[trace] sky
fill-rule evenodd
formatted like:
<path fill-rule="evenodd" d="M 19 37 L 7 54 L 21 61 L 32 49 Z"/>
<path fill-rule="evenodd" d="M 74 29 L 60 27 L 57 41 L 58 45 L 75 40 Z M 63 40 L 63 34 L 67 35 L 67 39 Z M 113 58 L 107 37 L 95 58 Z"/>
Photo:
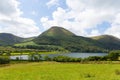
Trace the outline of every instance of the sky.
<path fill-rule="evenodd" d="M 59 26 L 67 29 L 79 36 L 83 36 L 87 37 L 94 36 L 102 35 L 106 34 L 115 36 L 116 37 L 120 38 L 120 0 L 0 0 L 0 33 L 11 33 L 18 36 L 23 37 L 31 37 L 40 35 L 43 32 L 53 26 Z"/>

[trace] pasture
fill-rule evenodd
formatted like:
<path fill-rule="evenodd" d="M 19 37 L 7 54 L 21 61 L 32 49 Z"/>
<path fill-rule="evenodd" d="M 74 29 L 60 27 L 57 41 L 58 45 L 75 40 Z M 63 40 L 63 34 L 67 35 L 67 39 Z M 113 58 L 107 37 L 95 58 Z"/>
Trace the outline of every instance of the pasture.
<path fill-rule="evenodd" d="M 32 62 L 30 63 L 26 62 L 24 63 L 15 64 L 11 64 L 8 66 L 9 65 L 2 67 L 0 67 L 0 80 L 120 80 L 120 65 L 118 64 L 89 64 L 73 63 L 66 63 L 50 62 Z"/>

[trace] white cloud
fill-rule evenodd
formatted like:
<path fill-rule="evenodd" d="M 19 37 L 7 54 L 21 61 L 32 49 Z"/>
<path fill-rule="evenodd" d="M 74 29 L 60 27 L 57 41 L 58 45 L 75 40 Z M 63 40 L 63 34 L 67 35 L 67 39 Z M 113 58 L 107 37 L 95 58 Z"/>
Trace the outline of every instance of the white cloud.
<path fill-rule="evenodd" d="M 107 9 L 107 11 L 111 10 L 109 11 L 115 10 L 113 11 L 117 10 L 120 10 L 118 7 L 120 7 L 119 2 L 120 4 L 120 0 L 115 0 L 117 1 L 111 0 L 73 0 L 75 1 L 71 0 L 66 0 L 67 5 L 72 9 L 74 10 L 78 10 L 89 9 L 95 9 L 99 11 Z"/>
<path fill-rule="evenodd" d="M 59 4 L 59 0 L 48 0 L 50 1 L 45 4 L 49 7 L 56 5 L 58 6 Z"/>
<path fill-rule="evenodd" d="M 101 35 L 99 31 L 95 29 L 93 29 L 90 34 L 90 35 L 87 36 L 92 36 Z"/>
<path fill-rule="evenodd" d="M 39 33 L 39 28 L 34 25 L 36 25 L 34 21 L 30 19 L 18 17 L 19 18 L 17 18 L 10 20 L 5 20 L 0 22 L 2 25 L 2 27 L 0 27 L 0 32 L 3 32 L 12 33 L 19 36 L 24 37 L 30 37 L 35 36 L 41 33 Z"/>
<path fill-rule="evenodd" d="M 119 38 L 120 38 L 120 25 L 116 26 L 118 25 L 114 26 L 113 26 L 108 29 L 107 29 L 105 33 L 111 35 L 113 35 Z"/>
<path fill-rule="evenodd" d="M 21 13 L 22 15 L 22 10 L 21 12 L 19 8 L 18 10 L 18 6 L 20 3 L 18 1 L 14 0 L 0 0 L 0 14 L 5 14 L 3 15 L 14 17 L 15 15 L 15 17 L 20 15 Z"/>
<path fill-rule="evenodd" d="M 0 33 L 4 32 L 11 33 L 12 33 L 18 36 L 24 37 L 28 37 L 35 36 L 39 34 L 40 34 L 40 30 L 39 29 L 36 25 L 36 24 L 32 19 L 21 17 L 22 12 L 23 13 L 18 7 L 20 3 L 16 0 L 0 0 Z"/>
<path fill-rule="evenodd" d="M 108 34 L 113 35 L 119 38 L 120 38 L 120 13 L 116 15 L 115 19 L 111 25 L 111 27 L 107 29 L 105 33 Z"/>
<path fill-rule="evenodd" d="M 103 22 L 107 22 L 113 24 L 111 25 L 113 26 L 108 29 L 108 30 L 109 31 L 102 32 L 104 33 L 108 33 L 106 32 L 111 31 L 109 29 L 114 29 L 116 28 L 111 28 L 116 26 L 112 25 L 114 24 L 116 19 L 116 14 L 117 16 L 120 12 L 120 8 L 118 7 L 120 7 L 119 3 L 120 5 L 120 0 L 73 0 L 75 1 L 71 0 L 66 0 L 66 5 L 69 7 L 66 9 L 61 8 L 63 7 L 58 7 L 57 10 L 55 10 L 52 14 L 52 18 L 54 19 L 49 19 L 49 17 L 43 17 L 41 18 L 41 22 L 45 28 L 48 28 L 55 25 L 56 26 L 62 26 L 72 31 L 73 32 L 74 32 L 79 35 L 86 36 L 92 35 L 96 35 L 100 34 L 99 30 L 97 30 L 97 26 L 98 24 L 102 24 Z M 86 30 L 88 29 L 93 29 L 91 33 L 90 35 Z M 120 34 L 120 31 L 117 32 L 119 33 L 115 33 L 111 34 L 116 36 L 115 34 Z M 119 22 L 120 22 L 120 20 L 116 20 Z M 120 36 L 118 36 L 116 37 L 120 37 Z M 93 30 L 96 29 L 95 31 Z"/>

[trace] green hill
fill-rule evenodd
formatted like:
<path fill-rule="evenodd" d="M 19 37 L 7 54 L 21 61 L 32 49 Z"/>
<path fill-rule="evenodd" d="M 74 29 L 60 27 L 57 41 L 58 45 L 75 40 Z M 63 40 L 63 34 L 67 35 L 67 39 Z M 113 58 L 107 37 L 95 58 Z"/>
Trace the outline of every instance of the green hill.
<path fill-rule="evenodd" d="M 92 37 L 92 39 L 96 40 L 102 44 L 105 49 L 120 49 L 120 39 L 117 38 L 113 36 L 109 35 L 100 35 L 102 36 L 98 36 Z"/>
<path fill-rule="evenodd" d="M 3 44 L 4 46 L 7 45 L 13 45 L 13 44 L 22 42 L 24 39 L 24 38 L 19 37 L 9 33 L 0 33 L 0 43 L 1 47 Z"/>
<path fill-rule="evenodd" d="M 29 38 L 25 38 L 19 37 L 15 35 L 8 33 L 0 33 L 0 46 L 8 46 L 13 45 L 18 43 L 22 43 L 25 42 L 23 43 L 31 41 L 35 38 L 33 37 Z"/>
<path fill-rule="evenodd" d="M 21 46 L 22 47 L 23 46 L 32 45 L 36 45 L 34 46 L 38 45 L 36 44 L 32 41 L 26 41 L 24 42 L 15 44 L 13 45 L 17 47 L 18 45 L 18 47 Z"/>
<path fill-rule="evenodd" d="M 44 32 L 36 38 L 34 40 L 35 43 L 39 45 L 55 45 L 60 46 L 70 51 L 75 52 L 94 52 L 92 51 L 97 52 L 99 52 L 105 50 L 98 46 L 102 46 L 102 45 L 97 43 L 97 41 L 90 38 L 83 37 L 81 36 L 77 36 L 71 32 L 63 28 L 59 27 L 53 27 L 48 30 Z"/>
<path fill-rule="evenodd" d="M 53 26 L 53 27 L 42 33 L 39 37 L 43 36 L 52 37 L 63 37 L 74 36 L 76 35 L 71 32 L 61 27 Z"/>
<path fill-rule="evenodd" d="M 26 38 L 22 38 L 11 34 L 5 33 L 0 33 L 0 45 L 3 46 L 11 45 L 18 48 L 23 48 L 36 49 L 50 51 L 59 50 L 57 51 L 62 50 L 62 51 L 65 50 L 73 52 L 105 52 L 109 50 L 119 50 L 120 48 L 120 39 L 117 38 L 113 36 L 107 35 L 103 35 L 89 38 L 87 37 L 77 36 L 71 32 L 61 27 L 53 26 L 55 27 L 52 27 L 38 36 L 39 37 Z"/>

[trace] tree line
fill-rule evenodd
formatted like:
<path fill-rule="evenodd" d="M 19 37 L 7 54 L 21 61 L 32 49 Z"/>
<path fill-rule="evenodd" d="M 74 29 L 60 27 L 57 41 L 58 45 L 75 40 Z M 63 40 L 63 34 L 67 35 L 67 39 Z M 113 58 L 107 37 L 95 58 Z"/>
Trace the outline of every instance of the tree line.
<path fill-rule="evenodd" d="M 28 61 L 33 62 L 45 61 L 49 61 L 64 62 L 80 62 L 95 61 L 119 61 L 120 59 L 120 50 L 116 50 L 118 51 L 113 51 L 109 52 L 109 54 L 105 56 L 92 56 L 85 58 L 76 58 L 65 56 L 57 56 L 52 58 L 48 56 L 46 56 L 42 57 L 40 54 L 36 53 L 37 52 L 31 53 L 30 52 L 29 57 Z M 5 64 L 10 63 L 10 59 L 8 54 L 3 54 L 5 55 L 1 54 L 0 57 L 0 64 Z M 21 59 L 16 58 L 16 62 L 17 61 Z"/>
<path fill-rule="evenodd" d="M 47 56 L 47 55 L 43 57 L 39 54 L 35 53 L 30 54 L 29 57 L 29 61 L 38 61 L 36 62 L 41 61 L 50 61 L 63 62 L 81 62 L 94 61 L 119 61 L 120 59 L 119 60 L 120 55 L 120 51 L 113 51 L 109 52 L 109 54 L 105 56 L 92 56 L 85 58 L 76 58 L 65 56 L 61 56 L 51 57 Z"/>

